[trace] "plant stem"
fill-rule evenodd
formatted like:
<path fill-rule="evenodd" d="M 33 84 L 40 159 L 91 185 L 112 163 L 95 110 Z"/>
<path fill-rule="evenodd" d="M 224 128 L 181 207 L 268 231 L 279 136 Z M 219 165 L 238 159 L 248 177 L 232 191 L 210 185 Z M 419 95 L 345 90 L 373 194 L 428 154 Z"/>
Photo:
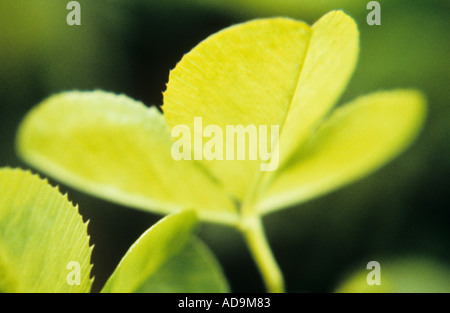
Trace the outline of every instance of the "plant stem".
<path fill-rule="evenodd" d="M 279 293 L 284 292 L 284 281 L 282 273 L 275 259 L 266 237 L 260 216 L 251 215 L 244 218 L 241 225 L 241 230 L 243 233 L 248 246 L 259 269 L 264 281 L 267 291 L 273 293 Z"/>

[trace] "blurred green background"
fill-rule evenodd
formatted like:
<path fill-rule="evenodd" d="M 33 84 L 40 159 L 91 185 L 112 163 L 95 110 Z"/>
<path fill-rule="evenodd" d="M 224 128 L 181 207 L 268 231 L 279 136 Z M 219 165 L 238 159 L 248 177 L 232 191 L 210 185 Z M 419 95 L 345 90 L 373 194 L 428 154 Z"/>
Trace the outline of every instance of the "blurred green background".
<path fill-rule="evenodd" d="M 372 91 L 401 87 L 413 87 L 422 90 L 428 98 L 429 109 L 426 127 L 416 143 L 396 160 L 367 178 L 333 193 L 302 205 L 269 215 L 264 220 L 274 252 L 285 275 L 287 290 L 291 292 L 332 292 L 354 271 L 366 271 L 366 264 L 374 259 L 382 265 L 398 258 L 417 257 L 434 260 L 426 263 L 450 268 L 450 156 L 450 87 L 450 44 L 449 1 L 389 0 L 381 1 L 381 26 L 369 26 L 366 22 L 368 1 L 354 0 L 332 1 L 282 0 L 275 1 L 215 0 L 169 0 L 161 1 L 139 0 L 81 0 L 81 26 L 67 26 L 67 0 L 1 0 L 0 5 L 0 166 L 27 167 L 15 156 L 14 141 L 16 128 L 29 109 L 51 94 L 68 90 L 88 90 L 99 89 L 126 94 L 149 105 L 160 105 L 170 69 L 202 39 L 225 27 L 257 17 L 289 16 L 312 23 L 329 10 L 342 9 L 357 20 L 361 35 L 361 53 L 356 71 L 340 103 Z M 94 248 L 93 257 L 96 291 L 101 287 L 121 257 L 135 239 L 161 216 L 126 208 L 92 198 L 61 185 L 62 191 L 68 191 L 70 199 L 79 205 L 83 217 L 90 220 L 89 231 Z M 198 233 L 216 254 L 235 292 L 264 292 L 261 279 L 241 237 L 237 232 L 222 226 L 203 224 Z M 422 270 L 431 270 L 427 264 Z"/>

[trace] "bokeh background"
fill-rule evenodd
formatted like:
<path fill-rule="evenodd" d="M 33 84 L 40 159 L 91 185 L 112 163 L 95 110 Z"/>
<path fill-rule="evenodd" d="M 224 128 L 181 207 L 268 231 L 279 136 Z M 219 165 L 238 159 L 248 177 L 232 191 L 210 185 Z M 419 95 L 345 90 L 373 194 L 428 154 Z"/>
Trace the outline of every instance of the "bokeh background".
<path fill-rule="evenodd" d="M 417 87 L 427 95 L 429 109 L 426 126 L 415 144 L 398 158 L 374 174 L 328 195 L 299 206 L 268 215 L 264 220 L 275 255 L 285 275 L 287 290 L 291 292 L 332 292 L 354 271 L 366 271 L 366 263 L 375 260 L 382 264 L 396 260 L 420 258 L 431 261 L 416 271 L 429 270 L 433 263 L 448 269 L 450 265 L 450 106 L 449 102 L 450 38 L 450 2 L 446 0 L 381 0 L 381 26 L 369 26 L 366 22 L 368 1 L 246 0 L 79 0 L 81 7 L 81 26 L 67 26 L 67 0 L 1 0 L 0 5 L 0 166 L 29 167 L 17 158 L 14 149 L 15 132 L 23 116 L 35 105 L 50 95 L 61 91 L 101 89 L 126 94 L 149 105 L 160 105 L 169 73 L 184 54 L 206 37 L 227 26 L 259 17 L 288 16 L 312 23 L 331 9 L 342 9 L 357 20 L 361 35 L 361 51 L 358 66 L 340 103 L 372 91 L 402 87 Z M 94 248 L 93 257 L 95 281 L 94 290 L 99 290 L 122 256 L 135 239 L 161 216 L 116 205 L 90 197 L 62 185 L 61 189 L 68 192 L 71 200 L 80 205 L 80 212 L 86 220 L 90 220 L 89 231 Z M 214 252 L 222 265 L 233 292 L 259 292 L 264 290 L 260 276 L 239 233 L 221 226 L 203 223 L 198 234 Z"/>

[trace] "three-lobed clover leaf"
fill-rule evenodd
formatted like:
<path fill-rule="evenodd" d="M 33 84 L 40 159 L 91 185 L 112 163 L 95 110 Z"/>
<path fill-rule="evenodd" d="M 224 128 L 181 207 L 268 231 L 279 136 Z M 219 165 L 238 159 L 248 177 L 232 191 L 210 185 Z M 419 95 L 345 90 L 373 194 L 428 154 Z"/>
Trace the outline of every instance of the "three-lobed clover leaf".
<path fill-rule="evenodd" d="M 420 92 L 413 90 L 398 90 L 378 92 L 361 97 L 332 111 L 348 82 L 356 64 L 359 47 L 359 33 L 354 20 L 341 11 L 332 11 L 311 26 L 289 18 L 272 18 L 255 20 L 227 28 L 207 38 L 185 55 L 170 74 L 167 89 L 164 93 L 163 114 L 125 96 L 100 91 L 86 92 L 68 92 L 50 97 L 31 111 L 20 126 L 17 139 L 18 154 L 28 163 L 67 184 L 96 196 L 133 207 L 160 213 L 169 213 L 187 209 L 194 209 L 202 220 L 238 226 L 247 237 L 250 245 L 264 245 L 259 219 L 263 215 L 318 196 L 363 177 L 386 163 L 406 148 L 419 133 L 425 114 L 425 98 Z M 280 156 L 276 171 L 261 172 L 260 167 L 263 160 L 174 160 L 170 150 L 173 143 L 170 129 L 178 125 L 185 125 L 194 134 L 199 131 L 194 126 L 195 117 L 201 117 L 204 125 L 217 125 L 223 129 L 228 125 L 279 125 L 279 138 L 273 144 L 272 151 Z M 271 257 L 267 249 L 254 259 L 263 263 Z M 269 273 L 274 271 L 273 263 L 261 271 Z"/>
<path fill-rule="evenodd" d="M 90 278 L 92 266 L 90 262 L 93 246 L 89 246 L 89 238 L 86 225 L 76 207 L 54 187 L 45 180 L 30 172 L 19 169 L 3 168 L 0 171 L 0 291 L 9 293 L 18 292 L 57 292 L 61 293 L 74 292 L 90 292 L 94 278 Z M 136 241 L 125 255 L 103 289 L 102 292 L 164 292 L 168 290 L 180 292 L 228 292 L 228 286 L 220 267 L 214 257 L 205 245 L 193 237 L 193 231 L 197 223 L 197 218 L 192 211 L 184 211 L 166 217 L 151 227 Z"/>
<path fill-rule="evenodd" d="M 285 18 L 255 20 L 228 28 L 206 39 L 185 56 L 171 73 L 164 97 L 163 114 L 125 96 L 98 91 L 88 92 L 68 92 L 50 97 L 30 112 L 20 127 L 17 142 L 18 154 L 30 164 L 66 183 L 92 194 L 127 205 L 161 213 L 170 213 L 186 208 L 195 208 L 201 218 L 221 223 L 236 223 L 240 220 L 239 204 L 248 201 L 262 214 L 316 196 L 359 178 L 382 165 L 405 148 L 417 134 L 424 116 L 424 98 L 419 92 L 411 90 L 386 91 L 362 97 L 327 116 L 347 83 L 356 63 L 358 48 L 358 32 L 354 20 L 337 10 L 326 15 L 311 27 L 305 23 Z M 281 131 L 277 145 L 280 155 L 280 167 L 275 172 L 260 173 L 260 160 L 175 161 L 170 152 L 171 144 L 170 127 L 180 124 L 188 125 L 194 133 L 193 121 L 196 116 L 203 117 L 203 125 L 280 125 Z"/>

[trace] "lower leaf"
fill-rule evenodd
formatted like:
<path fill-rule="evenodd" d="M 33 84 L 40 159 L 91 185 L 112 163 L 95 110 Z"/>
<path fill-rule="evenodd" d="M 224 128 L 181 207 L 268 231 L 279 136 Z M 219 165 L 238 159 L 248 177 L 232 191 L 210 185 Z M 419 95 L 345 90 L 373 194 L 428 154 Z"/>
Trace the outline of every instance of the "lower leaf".
<path fill-rule="evenodd" d="M 87 225 L 83 221 L 77 209 L 68 201 L 67 196 L 61 195 L 57 188 L 50 186 L 47 181 L 42 179 L 28 171 L 18 169 L 2 168 L 0 172 L 0 292 L 89 292 L 92 284 L 90 277 L 91 266 L 90 261 L 92 249 L 89 245 L 89 238 L 87 234 Z"/>

